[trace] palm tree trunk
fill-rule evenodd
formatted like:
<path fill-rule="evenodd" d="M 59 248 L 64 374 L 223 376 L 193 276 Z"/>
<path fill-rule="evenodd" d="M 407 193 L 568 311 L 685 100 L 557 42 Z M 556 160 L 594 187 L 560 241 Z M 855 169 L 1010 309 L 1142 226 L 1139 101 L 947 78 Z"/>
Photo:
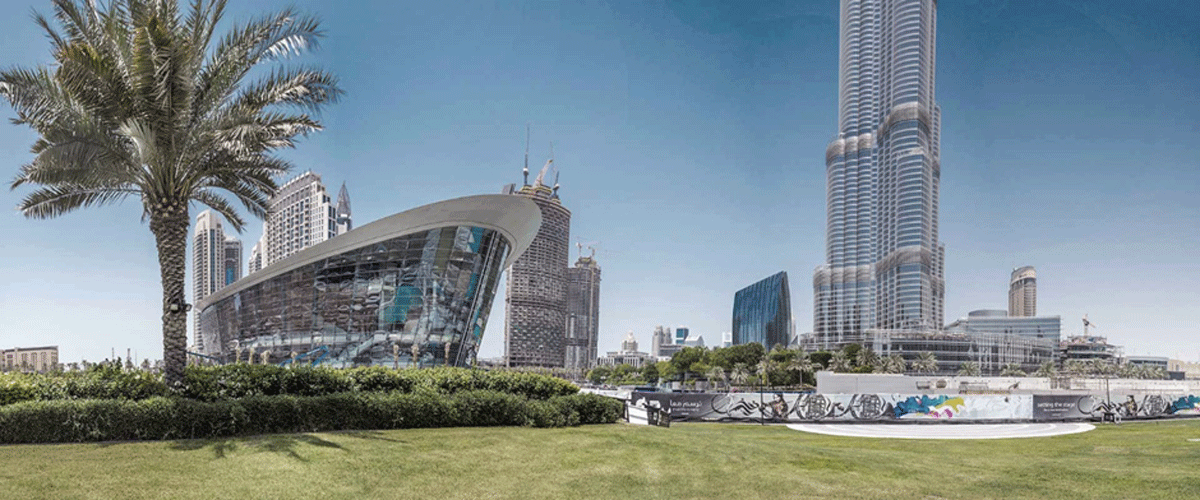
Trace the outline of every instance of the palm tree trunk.
<path fill-rule="evenodd" d="M 151 214 L 150 221 L 150 228 L 155 237 L 159 260 L 163 295 L 163 340 L 164 382 L 173 389 L 182 382 L 186 363 L 187 331 L 187 310 L 184 291 L 185 283 L 187 232 L 190 221 L 186 204 L 175 207 L 166 207 Z"/>

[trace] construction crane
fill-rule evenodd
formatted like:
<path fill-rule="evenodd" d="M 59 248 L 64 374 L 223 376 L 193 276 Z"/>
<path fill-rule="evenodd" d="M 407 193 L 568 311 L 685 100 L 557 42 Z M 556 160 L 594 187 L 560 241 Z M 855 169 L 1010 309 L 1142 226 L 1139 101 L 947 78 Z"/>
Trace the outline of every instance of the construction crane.
<path fill-rule="evenodd" d="M 596 250 L 596 247 L 593 245 L 597 245 L 601 242 L 597 241 L 593 241 L 585 243 L 581 242 L 577 242 L 576 244 L 578 251 L 580 257 L 582 257 L 582 249 L 585 245 L 591 252 L 589 258 L 594 258 Z"/>
<path fill-rule="evenodd" d="M 1096 325 L 1088 320 L 1086 313 L 1082 319 L 1084 330 L 1084 336 L 1087 337 L 1088 335 L 1088 328 L 1090 327 L 1094 328 Z"/>

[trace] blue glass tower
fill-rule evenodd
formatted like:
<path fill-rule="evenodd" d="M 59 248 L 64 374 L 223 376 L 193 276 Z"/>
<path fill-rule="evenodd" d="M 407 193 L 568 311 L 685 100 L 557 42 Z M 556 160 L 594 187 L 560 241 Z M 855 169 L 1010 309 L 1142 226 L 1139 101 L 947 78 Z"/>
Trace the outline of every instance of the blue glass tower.
<path fill-rule="evenodd" d="M 780 272 L 745 288 L 735 293 L 732 326 L 732 344 L 737 345 L 755 342 L 763 344 L 767 350 L 778 344 L 786 347 L 790 341 L 791 302 L 786 272 Z"/>
<path fill-rule="evenodd" d="M 816 343 L 824 347 L 860 340 L 864 330 L 873 329 L 937 330 L 944 322 L 944 247 L 938 240 L 938 201 L 940 181 L 940 109 L 935 98 L 936 0 L 842 0 L 840 18 L 839 131 L 826 150 L 827 184 L 827 262 L 814 271 L 814 331 Z"/>

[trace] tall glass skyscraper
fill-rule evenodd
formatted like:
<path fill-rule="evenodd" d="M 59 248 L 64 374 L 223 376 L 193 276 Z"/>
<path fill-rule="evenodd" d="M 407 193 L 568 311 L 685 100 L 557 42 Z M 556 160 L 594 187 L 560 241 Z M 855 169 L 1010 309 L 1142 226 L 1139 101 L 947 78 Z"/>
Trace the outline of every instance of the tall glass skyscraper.
<path fill-rule="evenodd" d="M 814 340 L 823 347 L 856 340 L 867 329 L 933 330 L 942 327 L 944 311 L 944 247 L 938 240 L 938 202 L 940 178 L 940 109 L 935 100 L 936 0 L 841 0 L 838 132 L 827 148 L 827 261 L 814 272 Z"/>
<path fill-rule="evenodd" d="M 790 295 L 786 272 L 780 272 L 753 284 L 735 293 L 732 321 L 732 333 L 731 344 L 738 345 L 756 342 L 761 344 L 768 350 L 777 345 L 788 346 L 790 342 L 791 326 Z"/>

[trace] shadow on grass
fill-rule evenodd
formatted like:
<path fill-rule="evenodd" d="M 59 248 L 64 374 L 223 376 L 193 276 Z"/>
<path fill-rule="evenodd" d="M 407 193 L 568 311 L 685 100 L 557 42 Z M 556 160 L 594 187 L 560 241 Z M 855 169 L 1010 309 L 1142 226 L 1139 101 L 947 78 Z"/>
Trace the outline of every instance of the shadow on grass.
<path fill-rule="evenodd" d="M 211 448 L 215 459 L 223 459 L 243 446 L 252 452 L 261 451 L 281 454 L 302 462 L 310 461 L 298 453 L 297 449 L 303 445 L 337 449 L 348 452 L 345 448 L 338 444 L 309 434 L 278 434 L 253 437 L 198 440 L 176 441 L 171 444 L 169 449 L 177 451 L 193 451 Z"/>
<path fill-rule="evenodd" d="M 342 431 L 337 434 L 366 440 L 372 440 L 385 441 L 395 443 L 408 444 L 408 442 L 388 436 L 382 432 L 378 431 Z"/>

